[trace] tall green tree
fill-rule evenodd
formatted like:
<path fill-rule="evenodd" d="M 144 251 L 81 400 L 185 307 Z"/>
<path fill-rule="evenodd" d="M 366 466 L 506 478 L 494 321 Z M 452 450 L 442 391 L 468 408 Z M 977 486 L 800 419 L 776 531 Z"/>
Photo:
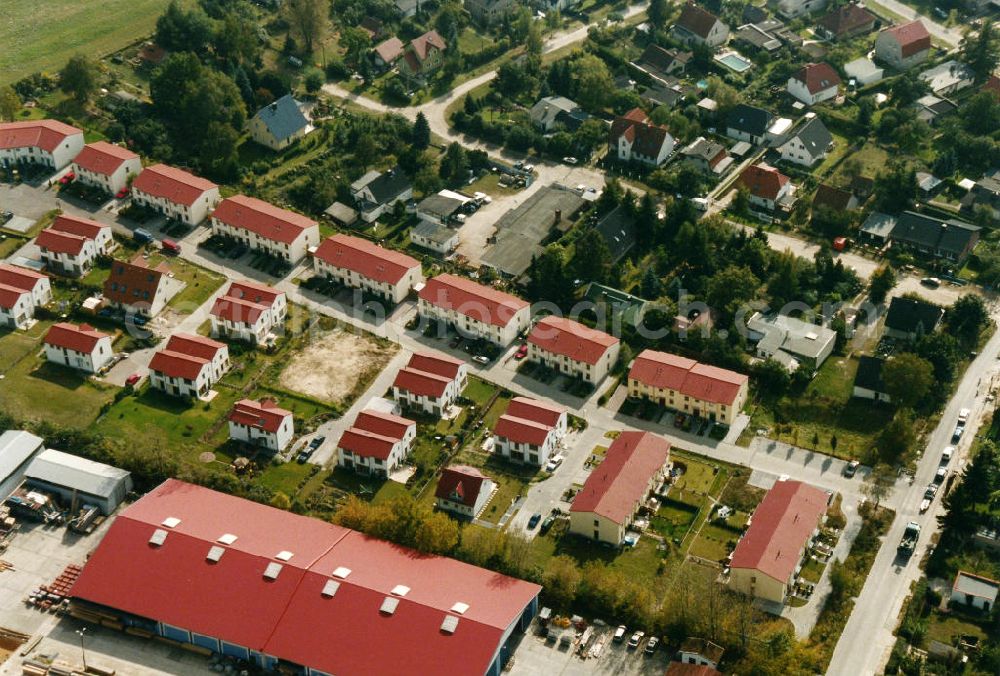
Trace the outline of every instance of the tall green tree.
<path fill-rule="evenodd" d="M 567 272 L 566 251 L 560 244 L 549 244 L 542 253 L 533 259 L 530 269 L 530 279 L 529 292 L 533 300 L 550 300 L 560 305 L 566 303 L 572 296 L 572 281 Z"/>
<path fill-rule="evenodd" d="M 341 30 L 339 40 L 339 46 L 345 50 L 344 57 L 345 62 L 352 67 L 357 68 L 361 60 L 365 58 L 367 53 L 371 46 L 371 37 L 367 32 L 357 27 L 348 27 Z"/>
<path fill-rule="evenodd" d="M 887 393 L 895 405 L 906 408 L 914 408 L 923 403 L 934 383 L 934 374 L 932 365 L 928 362 L 915 354 L 907 352 L 902 352 L 886 360 L 882 369 L 882 379 Z"/>
<path fill-rule="evenodd" d="M 285 0 L 283 7 L 283 13 L 291 32 L 303 47 L 305 54 L 311 54 L 318 42 L 322 40 L 326 32 L 329 20 L 329 0 Z"/>
<path fill-rule="evenodd" d="M 13 121 L 16 115 L 22 106 L 21 99 L 11 86 L 7 85 L 0 88 L 0 121 Z"/>
<path fill-rule="evenodd" d="M 82 54 L 76 54 L 70 58 L 59 74 L 60 88 L 63 92 L 71 96 L 80 103 L 86 103 L 98 87 L 98 68 L 96 63 L 88 57 Z"/>
<path fill-rule="evenodd" d="M 573 257 L 571 263 L 571 274 L 578 279 L 606 284 L 610 281 L 611 269 L 611 253 L 603 236 L 595 228 L 587 228 L 575 242 Z"/>
<path fill-rule="evenodd" d="M 185 10 L 177 0 L 172 0 L 163 14 L 157 19 L 155 37 L 156 43 L 164 49 L 173 52 L 187 52 L 204 53 L 212 43 L 216 31 L 211 18 L 199 7 L 195 6 Z"/>
<path fill-rule="evenodd" d="M 869 293 L 869 297 L 872 302 L 876 304 L 880 304 L 884 302 L 888 294 L 896 284 L 896 276 L 892 267 L 888 265 L 884 265 L 873 274 L 870 281 Z"/>
<path fill-rule="evenodd" d="M 414 122 L 411 142 L 414 149 L 421 151 L 425 150 L 429 147 L 431 139 L 431 132 L 428 121 L 423 112 L 418 112 Z"/>
<path fill-rule="evenodd" d="M 976 35 L 971 27 L 967 32 L 960 47 L 960 57 L 972 70 L 978 83 L 985 82 L 992 74 L 1000 63 L 1000 36 L 998 36 L 992 20 L 988 18 L 983 20 L 982 25 Z"/>
<path fill-rule="evenodd" d="M 464 148 L 456 142 L 452 142 L 447 148 L 440 166 L 440 175 L 446 181 L 454 183 L 464 181 L 468 174 L 469 168 L 469 164 L 468 157 Z"/>
<path fill-rule="evenodd" d="M 571 88 L 574 100 L 583 108 L 595 112 L 604 108 L 614 91 L 613 80 L 607 65 L 598 57 L 592 54 L 583 54 L 572 61 L 570 67 L 570 74 Z"/>
<path fill-rule="evenodd" d="M 648 17 L 653 26 L 658 29 L 664 29 L 671 15 L 671 8 L 668 0 L 651 0 L 647 12 Z"/>
<path fill-rule="evenodd" d="M 989 313 L 981 296 L 977 294 L 966 294 L 959 298 L 946 312 L 945 320 L 951 334 L 966 344 L 974 344 L 983 328 L 990 322 Z"/>

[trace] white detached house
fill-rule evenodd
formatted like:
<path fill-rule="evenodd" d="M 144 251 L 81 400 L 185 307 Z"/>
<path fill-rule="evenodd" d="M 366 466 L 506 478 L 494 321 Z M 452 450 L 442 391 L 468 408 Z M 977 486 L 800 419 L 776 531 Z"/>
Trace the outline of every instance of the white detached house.
<path fill-rule="evenodd" d="M 479 517 L 497 490 L 496 483 L 473 467 L 458 465 L 444 468 L 435 491 L 435 504 L 438 509 L 445 510 L 469 519 Z"/>
<path fill-rule="evenodd" d="M 806 105 L 813 105 L 836 97 L 842 80 L 834 68 L 826 63 L 814 63 L 806 65 L 789 78 L 787 85 L 787 91 L 795 98 Z"/>
<path fill-rule="evenodd" d="M 229 431 L 229 439 L 262 447 L 275 452 L 281 452 L 287 447 L 294 435 L 293 415 L 289 411 L 279 408 L 272 400 L 264 399 L 259 402 L 244 398 L 235 404 L 228 417 Z"/>
<path fill-rule="evenodd" d="M 51 284 L 47 275 L 35 271 L 4 263 L 0 263 L 0 284 L 24 291 L 29 292 L 32 305 L 32 315 L 34 309 L 48 304 L 52 299 Z"/>
<path fill-rule="evenodd" d="M 47 361 L 90 373 L 99 373 L 113 357 L 111 336 L 101 332 L 86 324 L 75 325 L 68 323 L 58 323 L 51 326 L 43 341 Z"/>

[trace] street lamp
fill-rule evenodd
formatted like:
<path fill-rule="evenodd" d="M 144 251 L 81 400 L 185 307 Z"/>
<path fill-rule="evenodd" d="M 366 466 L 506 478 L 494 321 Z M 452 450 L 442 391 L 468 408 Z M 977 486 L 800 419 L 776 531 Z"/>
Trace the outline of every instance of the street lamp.
<path fill-rule="evenodd" d="M 83 661 L 84 672 L 88 671 L 87 670 L 86 654 L 84 646 L 84 639 L 86 631 L 86 627 L 83 627 L 75 632 L 80 638 L 80 643 Z"/>

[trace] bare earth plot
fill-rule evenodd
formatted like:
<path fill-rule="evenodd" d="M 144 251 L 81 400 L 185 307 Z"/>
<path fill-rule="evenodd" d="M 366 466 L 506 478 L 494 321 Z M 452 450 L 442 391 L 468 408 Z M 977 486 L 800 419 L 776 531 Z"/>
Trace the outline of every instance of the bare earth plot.
<path fill-rule="evenodd" d="M 0 84 L 8 84 L 34 72 L 43 71 L 54 72 L 61 68 L 73 53 L 81 52 L 93 57 L 106 55 L 152 32 L 157 18 L 169 4 L 168 0 L 19 0 L 3 0 L 0 6 Z"/>
<path fill-rule="evenodd" d="M 330 403 L 339 404 L 361 393 L 357 390 L 366 386 L 374 376 L 382 370 L 398 349 L 398 346 L 385 346 L 368 337 L 351 333 L 339 329 L 315 337 L 307 346 L 294 356 L 280 375 L 279 382 L 282 387 Z"/>

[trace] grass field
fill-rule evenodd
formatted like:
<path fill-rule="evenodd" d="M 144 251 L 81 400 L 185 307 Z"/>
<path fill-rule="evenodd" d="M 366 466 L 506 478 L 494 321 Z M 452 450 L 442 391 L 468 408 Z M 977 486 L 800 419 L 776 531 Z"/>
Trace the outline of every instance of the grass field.
<path fill-rule="evenodd" d="M 157 18 L 168 4 L 168 0 L 91 0 L 87 2 L 72 0 L 6 0 L 3 4 L 3 19 L 0 23 L 0 42 L 4 47 L 0 52 L 0 84 L 8 84 L 37 71 L 57 72 L 74 53 L 81 52 L 93 57 L 99 57 L 115 51 L 152 32 Z"/>

